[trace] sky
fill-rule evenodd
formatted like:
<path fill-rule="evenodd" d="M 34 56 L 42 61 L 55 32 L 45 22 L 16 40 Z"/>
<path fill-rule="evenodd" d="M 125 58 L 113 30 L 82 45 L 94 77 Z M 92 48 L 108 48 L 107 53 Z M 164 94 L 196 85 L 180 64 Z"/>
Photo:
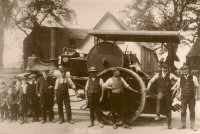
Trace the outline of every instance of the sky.
<path fill-rule="evenodd" d="M 71 0 L 69 4 L 69 8 L 70 7 L 75 10 L 78 24 L 73 27 L 86 28 L 90 29 L 92 28 L 96 25 L 98 21 L 102 18 L 105 13 L 109 11 L 110 12 L 114 15 L 118 17 L 119 17 L 119 11 L 120 11 L 124 8 L 126 4 L 127 4 L 132 0 Z"/>
<path fill-rule="evenodd" d="M 119 11 L 120 11 L 132 0 L 71 0 L 69 4 L 69 7 L 75 11 L 77 23 L 69 26 L 72 27 L 77 28 L 92 29 L 103 16 L 108 11 L 118 18 L 120 18 L 121 17 Z M 22 62 L 22 48 L 23 40 L 25 37 L 25 35 L 18 31 L 14 30 L 12 31 L 7 31 L 5 37 L 4 61 L 4 66 L 10 68 L 15 67 L 19 67 L 21 62 Z M 182 64 L 185 60 L 185 56 L 187 53 L 189 49 L 187 48 L 182 48 L 178 50 L 178 55 L 181 59 L 181 63 L 177 63 L 176 62 L 177 67 L 181 66 Z"/>

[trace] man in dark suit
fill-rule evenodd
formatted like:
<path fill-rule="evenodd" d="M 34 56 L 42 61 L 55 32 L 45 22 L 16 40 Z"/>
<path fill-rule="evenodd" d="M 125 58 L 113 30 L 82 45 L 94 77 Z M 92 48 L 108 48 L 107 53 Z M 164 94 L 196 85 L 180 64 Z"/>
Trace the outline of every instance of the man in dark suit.
<path fill-rule="evenodd" d="M 38 92 L 38 96 L 40 97 L 41 109 L 42 115 L 42 119 L 43 119 L 41 123 L 43 124 L 46 123 L 47 113 L 48 110 L 49 117 L 49 121 L 53 123 L 54 123 L 54 114 L 53 110 L 54 102 L 54 88 L 53 90 L 54 85 L 52 80 L 49 76 L 49 70 L 43 70 L 42 74 L 44 75 L 42 76 L 38 79 L 38 81 L 36 87 L 36 88 Z"/>

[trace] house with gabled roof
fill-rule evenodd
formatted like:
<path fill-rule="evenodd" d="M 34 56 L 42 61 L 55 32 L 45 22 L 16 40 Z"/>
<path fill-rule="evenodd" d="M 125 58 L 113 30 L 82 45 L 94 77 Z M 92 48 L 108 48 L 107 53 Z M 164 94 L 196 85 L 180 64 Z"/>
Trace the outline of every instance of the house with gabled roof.
<path fill-rule="evenodd" d="M 135 54 L 139 61 L 140 65 L 142 69 L 143 70 L 148 73 L 149 72 L 154 72 L 158 70 L 158 58 L 151 44 L 138 42 L 115 42 L 121 49 L 124 53 L 127 51 L 133 54 Z M 127 26 L 113 15 L 109 12 L 107 12 L 94 27 L 93 30 L 115 30 L 119 31 L 120 30 L 128 31 L 135 30 Z M 88 34 L 82 45 L 82 47 L 77 50 L 79 53 L 88 54 L 92 47 L 98 42 L 96 37 L 89 35 Z"/>

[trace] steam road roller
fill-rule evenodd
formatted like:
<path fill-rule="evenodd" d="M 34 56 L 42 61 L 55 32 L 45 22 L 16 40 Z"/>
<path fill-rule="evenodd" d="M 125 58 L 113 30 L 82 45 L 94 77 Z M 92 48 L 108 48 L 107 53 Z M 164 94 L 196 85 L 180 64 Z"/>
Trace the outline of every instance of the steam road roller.
<path fill-rule="evenodd" d="M 134 54 L 123 52 L 116 44 L 117 41 L 123 41 L 146 42 L 173 43 L 179 43 L 179 34 L 178 32 L 148 31 L 144 32 L 144 31 L 109 31 L 95 31 L 95 30 L 88 33 L 94 36 L 100 40 L 97 44 L 93 46 L 86 58 L 75 57 L 71 58 L 68 55 L 67 58 L 70 59 L 65 61 L 69 62 L 67 67 L 70 71 L 71 77 L 75 83 L 78 89 L 84 89 L 88 76 L 88 69 L 94 66 L 98 69 L 98 77 L 102 78 L 104 82 L 109 78 L 113 76 L 113 68 L 118 68 L 120 71 L 121 77 L 134 89 L 138 91 L 136 92 L 131 91 L 124 88 L 124 93 L 126 97 L 125 99 L 127 110 L 126 114 L 128 119 L 129 119 L 129 123 L 133 123 L 141 113 L 148 114 L 156 114 L 156 96 L 157 92 L 156 87 L 156 83 L 152 86 L 149 93 L 146 93 L 145 90 L 147 84 L 151 77 L 141 69 L 137 64 L 137 58 Z M 103 118 L 106 123 L 111 124 L 110 99 L 110 91 L 105 91 L 102 104 L 102 110 Z M 180 106 L 177 104 L 172 106 L 172 110 L 176 111 L 180 110 Z M 165 115 L 165 105 L 163 101 L 161 113 Z M 84 95 L 80 98 L 84 99 Z"/>
<path fill-rule="evenodd" d="M 100 42 L 93 47 L 89 53 L 87 59 L 87 67 L 89 68 L 93 66 L 95 66 L 99 72 L 98 76 L 103 79 L 104 82 L 109 78 L 113 76 L 113 68 L 117 67 L 120 71 L 121 77 L 123 77 L 126 82 L 134 89 L 138 91 L 138 93 L 131 91 L 127 89 L 124 89 L 124 93 L 126 97 L 125 99 L 126 109 L 126 113 L 128 120 L 129 118 L 129 123 L 133 123 L 134 121 L 141 113 L 154 114 L 156 113 L 156 96 L 157 92 L 156 88 L 156 84 L 153 85 L 149 93 L 146 94 L 145 89 L 147 84 L 150 79 L 149 75 L 141 70 L 142 69 L 137 69 L 137 66 L 133 66 L 134 63 L 130 64 L 129 63 L 128 54 L 123 53 L 119 47 L 114 43 L 108 42 Z M 109 91 L 105 91 L 102 104 L 103 113 L 104 121 L 110 124 L 111 124 L 110 105 L 110 96 L 111 92 Z M 165 114 L 165 107 L 163 107 L 162 110 L 162 114 Z"/>

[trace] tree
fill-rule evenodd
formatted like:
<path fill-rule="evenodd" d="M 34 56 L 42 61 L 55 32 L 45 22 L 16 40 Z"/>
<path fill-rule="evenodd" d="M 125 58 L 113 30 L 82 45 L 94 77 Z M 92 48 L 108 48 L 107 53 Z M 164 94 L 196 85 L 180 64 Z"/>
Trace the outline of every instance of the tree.
<path fill-rule="evenodd" d="M 26 1 L 22 0 L 18 0 L 19 2 L 19 6 L 16 10 L 16 12 L 13 19 L 14 19 L 16 26 L 27 35 L 32 31 L 37 29 L 37 28 L 43 24 L 58 26 L 57 25 L 65 26 L 65 27 L 72 22 L 75 18 L 75 12 L 71 9 L 68 8 L 68 0 L 32 0 Z"/>
<path fill-rule="evenodd" d="M 8 25 L 9 27 L 10 22 L 9 24 L 13 11 L 13 10 L 16 5 L 16 1 L 14 0 L 0 0 L 0 68 L 4 67 L 3 66 L 3 58 L 4 42 L 4 30 Z"/>
<path fill-rule="evenodd" d="M 132 27 L 137 27 L 138 30 L 153 30 L 174 31 L 193 31 L 195 35 L 196 33 L 197 35 L 197 30 L 200 25 L 199 26 L 200 18 L 199 10 L 200 5 L 200 1 L 198 0 L 133 0 L 122 12 L 125 23 Z M 176 53 L 178 46 L 178 44 L 164 44 L 168 50 L 168 55 L 167 60 L 171 66 L 174 66 L 174 61 L 177 58 Z M 188 40 L 190 41 L 194 41 L 194 39 L 192 40 Z M 174 71 L 174 68 L 172 68 L 172 71 Z M 185 43 L 187 42 L 186 40 Z"/>

